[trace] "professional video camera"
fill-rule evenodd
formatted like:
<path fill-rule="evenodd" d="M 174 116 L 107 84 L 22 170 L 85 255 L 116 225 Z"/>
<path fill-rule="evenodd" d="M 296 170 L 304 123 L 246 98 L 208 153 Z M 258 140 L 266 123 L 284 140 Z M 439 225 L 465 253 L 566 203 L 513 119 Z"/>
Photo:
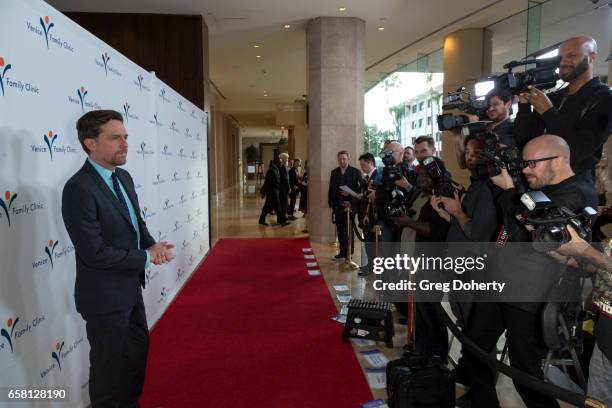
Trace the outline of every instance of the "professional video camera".
<path fill-rule="evenodd" d="M 460 87 L 456 91 L 452 91 L 444 98 L 442 108 L 444 110 L 451 110 L 456 109 L 468 114 L 476 115 L 481 119 L 485 119 L 488 106 L 488 102 L 484 99 L 479 99 L 472 96 L 464 87 Z M 469 123 L 469 118 L 465 115 L 458 115 L 448 113 L 437 116 L 438 130 L 440 131 L 453 130 L 461 127 L 463 131 L 465 126 L 471 126 L 475 129 L 467 129 L 472 134 L 478 131 L 478 128 L 483 125 L 474 125 Z"/>
<path fill-rule="evenodd" d="M 587 207 L 577 214 L 565 207 L 558 207 L 554 206 L 549 198 L 542 191 L 532 191 L 524 193 L 521 197 L 521 201 L 527 210 L 526 214 L 521 215 L 522 222 L 532 231 L 534 249 L 539 252 L 545 252 L 558 249 L 559 246 L 570 241 L 571 237 L 566 226 L 571 225 L 581 238 L 590 242 L 591 238 L 591 224 L 596 212 L 593 208 Z"/>
<path fill-rule="evenodd" d="M 504 65 L 504 69 L 508 69 L 508 72 L 500 75 L 490 77 L 489 80 L 493 80 L 496 89 L 503 90 L 507 90 L 512 94 L 517 95 L 524 92 L 528 92 L 528 86 L 532 86 L 542 90 L 554 88 L 559 77 L 556 71 L 559 67 L 561 59 L 560 56 L 549 58 L 538 58 L 516 61 L 512 61 Z M 512 73 L 513 69 L 520 66 L 530 65 L 535 63 L 535 67 L 527 69 L 522 72 Z"/>
<path fill-rule="evenodd" d="M 423 165 L 428 175 L 433 179 L 434 183 L 433 191 L 434 195 L 454 198 L 456 192 L 460 197 L 464 191 L 463 187 L 456 183 L 451 179 L 450 175 L 445 169 L 441 167 L 441 162 L 439 159 L 432 157 L 428 157 L 423 160 Z"/>

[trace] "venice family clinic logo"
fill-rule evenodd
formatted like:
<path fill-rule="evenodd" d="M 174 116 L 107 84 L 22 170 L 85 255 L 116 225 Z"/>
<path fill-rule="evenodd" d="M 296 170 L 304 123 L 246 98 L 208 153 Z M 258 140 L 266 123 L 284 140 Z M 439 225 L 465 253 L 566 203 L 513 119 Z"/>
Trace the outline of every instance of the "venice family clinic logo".
<path fill-rule="evenodd" d="M 49 49 L 49 33 L 52 27 L 54 27 L 54 23 L 49 21 L 50 20 L 49 16 L 45 16 L 43 20 L 42 16 L 39 20 L 41 26 L 43 30 L 43 32 L 45 36 L 47 49 Z"/>
<path fill-rule="evenodd" d="M 58 135 L 54 134 L 52 130 L 49 130 L 48 134 L 44 135 L 44 137 L 43 138 L 49 149 L 49 150 L 51 161 L 53 161 L 53 146 L 54 142 L 58 139 Z"/>
<path fill-rule="evenodd" d="M 0 56 L 0 88 L 2 92 L 3 97 L 5 93 L 4 86 L 4 81 L 6 72 L 12 68 L 12 64 L 6 64 L 5 66 L 5 61 L 3 57 Z"/>
<path fill-rule="evenodd" d="M 81 103 L 82 110 L 84 113 L 84 108 L 85 98 L 88 92 L 82 85 L 79 90 L 78 88 L 77 90 L 77 94 Z"/>
<path fill-rule="evenodd" d="M 8 319 L 7 323 L 7 327 L 0 330 L 0 335 L 5 338 L 7 340 L 11 350 L 11 352 L 14 352 L 12 340 L 15 327 L 19 321 L 19 317 L 16 317 L 14 321 L 11 317 Z"/>
<path fill-rule="evenodd" d="M 0 202 L 0 207 L 3 209 L 6 216 L 9 227 L 11 226 L 10 217 L 10 213 L 11 207 L 14 201 L 17 197 L 16 193 L 12 194 L 10 191 L 6 191 L 4 197 Z"/>
<path fill-rule="evenodd" d="M 54 252 L 59 243 L 59 241 L 58 240 L 54 241 L 53 240 L 49 240 L 47 245 L 45 248 L 45 252 L 49 258 L 51 265 L 52 269 L 54 268 L 53 259 Z"/>
<path fill-rule="evenodd" d="M 61 372 L 61 352 L 64 346 L 64 341 L 60 342 L 58 341 L 55 346 L 55 350 L 51 354 L 52 359 L 54 359 L 58 364 L 60 370 Z"/>

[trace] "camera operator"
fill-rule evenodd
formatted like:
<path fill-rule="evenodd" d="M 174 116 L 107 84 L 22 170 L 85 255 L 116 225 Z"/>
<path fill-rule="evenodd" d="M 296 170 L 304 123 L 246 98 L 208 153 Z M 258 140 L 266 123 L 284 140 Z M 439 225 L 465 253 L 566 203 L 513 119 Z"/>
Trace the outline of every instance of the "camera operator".
<path fill-rule="evenodd" d="M 354 220 L 354 215 L 358 205 L 358 200 L 347 193 L 341 190 L 341 186 L 346 186 L 357 193 L 359 190 L 359 185 L 361 174 L 359 170 L 349 165 L 350 156 L 347 151 L 342 150 L 337 153 L 338 167 L 332 170 L 330 177 L 330 181 L 328 193 L 328 205 L 332 209 L 338 236 L 340 251 L 333 259 L 337 261 L 341 261 L 347 257 L 349 249 L 353 254 L 354 240 L 354 234 L 352 228 L 350 231 L 350 241 L 351 248 L 347 248 L 347 217 L 345 208 L 350 207 L 350 221 Z"/>
<path fill-rule="evenodd" d="M 600 252 L 579 236 L 572 226 L 568 224 L 567 229 L 571 237 L 570 241 L 559 247 L 555 252 L 560 255 L 582 260 L 595 267 L 595 280 L 593 302 L 600 311 L 599 317 L 595 326 L 594 334 L 596 343 L 590 362 L 589 369 L 588 390 L 587 395 L 612 406 L 612 262 L 610 258 L 612 240 L 606 248 L 606 253 Z M 562 258 L 561 262 L 568 262 Z"/>
<path fill-rule="evenodd" d="M 585 36 L 568 39 L 560 45 L 559 52 L 561 59 L 559 71 L 560 78 L 569 84 L 565 88 L 547 95 L 535 87 L 529 86 L 529 93 L 522 93 L 519 97 L 519 107 L 515 123 L 515 134 L 519 148 L 534 137 L 545 132 L 561 136 L 568 144 L 572 153 L 571 166 L 577 175 L 581 175 L 592 182 L 594 169 L 602 154 L 602 147 L 612 132 L 612 92 L 606 84 L 602 84 L 599 79 L 593 77 L 593 64 L 597 57 L 597 45 L 594 39 Z"/>
<path fill-rule="evenodd" d="M 494 89 L 485 96 L 488 106 L 486 112 L 488 119 L 493 122 L 489 125 L 489 129 L 497 135 L 501 144 L 505 146 L 516 146 L 514 135 L 514 123 L 510 117 L 513 98 L 509 91 L 502 89 Z M 466 157 L 464 153 L 465 139 L 458 127 L 453 133 L 455 140 L 455 152 L 459 166 L 463 169 L 468 168 L 466 162 Z M 474 115 L 467 115 L 470 121 L 477 121 L 478 117 Z"/>
<path fill-rule="evenodd" d="M 359 225 L 363 232 L 364 243 L 367 260 L 367 264 L 360 266 L 359 276 L 366 276 L 372 273 L 372 266 L 371 262 L 375 255 L 375 232 L 374 227 L 377 221 L 375 209 L 375 204 L 369 198 L 370 194 L 373 190 L 373 185 L 377 176 L 377 170 L 375 166 L 375 157 L 370 153 L 364 153 L 359 158 L 359 162 L 362 172 L 362 177 L 360 181 L 360 190 L 358 197 L 360 202 L 358 220 L 359 218 Z"/>
<path fill-rule="evenodd" d="M 393 221 L 398 227 L 407 228 L 414 232 L 414 252 L 406 254 L 410 256 L 426 253 L 430 255 L 441 255 L 438 253 L 434 254 L 430 252 L 438 252 L 428 243 L 445 242 L 449 224 L 434 208 L 437 203 L 434 193 L 437 182 L 423 164 L 417 176 L 417 184 L 419 193 L 409 210 L 411 216 L 404 213 L 397 217 L 393 217 Z M 429 355 L 437 355 L 445 362 L 448 357 L 448 331 L 432 302 L 416 302 L 415 342 L 417 352 Z M 450 179 L 450 175 L 446 170 L 443 161 L 436 157 L 432 157 L 441 173 Z M 427 279 L 437 279 L 433 276 L 428 276 Z"/>
<path fill-rule="evenodd" d="M 543 378 L 541 354 L 544 350 L 541 334 L 541 322 L 539 318 L 543 300 L 554 286 L 563 272 L 553 259 L 532 249 L 525 250 L 518 256 L 499 256 L 492 260 L 494 269 L 513 271 L 502 277 L 509 283 L 530 283 L 521 287 L 525 291 L 524 295 L 534 301 L 521 303 L 475 303 L 471 311 L 467 332 L 468 336 L 486 352 L 491 352 L 496 346 L 499 336 L 506 330 L 511 366 L 536 377 Z M 597 197 L 592 184 L 574 174 L 570 166 L 570 151 L 566 142 L 559 136 L 543 135 L 528 142 L 523 151 L 523 160 L 526 165 L 523 170 L 531 190 L 540 190 L 549 197 L 554 206 L 567 208 L 573 211 L 597 204 Z M 531 233 L 515 218 L 521 206 L 519 195 L 510 176 L 504 168 L 501 174 L 490 179 L 504 191 L 496 198 L 501 207 L 509 242 L 532 242 Z M 496 394 L 493 373 L 487 364 L 481 362 L 469 352 L 465 354 L 471 388 L 471 401 L 474 408 L 500 406 Z M 558 407 L 556 400 L 515 382 L 515 387 L 528 408 L 537 407 Z"/>

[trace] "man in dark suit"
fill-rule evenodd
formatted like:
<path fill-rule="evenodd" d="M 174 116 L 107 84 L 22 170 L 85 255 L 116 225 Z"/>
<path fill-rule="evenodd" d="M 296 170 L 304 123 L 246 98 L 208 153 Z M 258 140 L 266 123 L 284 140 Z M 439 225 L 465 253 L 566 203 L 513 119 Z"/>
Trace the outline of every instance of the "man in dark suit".
<path fill-rule="evenodd" d="M 288 174 L 287 167 L 289 156 L 288 154 L 283 152 L 279 154 L 280 163 L 278 167 L 280 176 L 279 200 L 280 204 L 279 207 L 282 214 L 284 218 L 287 218 L 288 201 L 290 188 L 290 183 Z"/>
<path fill-rule="evenodd" d="M 360 188 L 358 196 L 359 202 L 359 225 L 363 232 L 365 254 L 367 258 L 367 262 L 360 267 L 359 276 L 365 276 L 372 273 L 372 260 L 375 256 L 376 251 L 375 244 L 375 232 L 374 228 L 377 221 L 375 207 L 374 198 L 371 194 L 377 175 L 377 170 L 375 166 L 375 157 L 370 153 L 364 153 L 359 158 L 359 162 L 362 172 L 362 177 L 360 180 Z"/>
<path fill-rule="evenodd" d="M 91 347 L 89 390 L 92 408 L 138 408 L 144 381 L 149 335 L 141 289 L 145 282 L 144 271 L 150 262 L 161 264 L 172 260 L 171 245 L 164 242 L 156 243 L 149 233 L 142 217 L 132 178 L 128 172 L 117 167 L 125 164 L 128 148 L 126 132 L 121 114 L 110 109 L 87 112 L 78 121 L 76 126 L 79 140 L 88 157 L 83 166 L 66 182 L 62 197 L 62 215 L 66 228 L 75 248 L 76 261 L 75 301 L 77 310 L 86 322 L 87 337 Z"/>
<path fill-rule="evenodd" d="M 347 243 L 347 217 L 345 209 L 347 207 L 352 208 L 349 219 L 354 220 L 355 211 L 358 207 L 358 199 L 341 190 L 341 186 L 346 186 L 353 190 L 355 193 L 359 192 L 359 185 L 361 177 L 361 172 L 357 169 L 349 165 L 350 157 L 348 151 L 342 150 L 337 155 L 339 167 L 332 170 L 330 177 L 330 182 L 328 194 L 328 205 L 333 211 L 338 237 L 340 248 L 340 253 L 333 258 L 340 261 L 347 257 L 348 252 Z M 354 235 L 351 228 L 350 236 L 351 242 L 351 254 L 353 253 L 354 239 Z"/>
<path fill-rule="evenodd" d="M 268 226 L 266 222 L 266 216 L 272 211 L 276 212 L 277 219 L 277 223 L 283 227 L 289 224 L 284 214 L 280 209 L 279 197 L 280 181 L 280 173 L 279 169 L 281 165 L 279 157 L 271 161 L 265 177 L 265 181 L 260 192 L 262 197 L 266 199 L 259 218 L 259 225 Z"/>
<path fill-rule="evenodd" d="M 288 172 L 290 190 L 289 193 L 290 203 L 287 212 L 290 220 L 295 220 L 296 218 L 294 214 L 298 196 L 300 192 L 299 175 L 298 173 L 301 161 L 299 158 L 295 158 L 292 166 Z"/>

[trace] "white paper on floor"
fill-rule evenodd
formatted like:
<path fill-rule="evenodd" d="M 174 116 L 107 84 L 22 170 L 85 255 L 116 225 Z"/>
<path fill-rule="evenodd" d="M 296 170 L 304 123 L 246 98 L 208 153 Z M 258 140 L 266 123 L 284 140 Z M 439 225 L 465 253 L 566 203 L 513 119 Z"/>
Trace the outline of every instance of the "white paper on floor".
<path fill-rule="evenodd" d="M 321 274 L 320 270 L 313 269 L 309 269 L 308 272 L 309 276 L 320 276 Z"/>
<path fill-rule="evenodd" d="M 346 322 L 346 316 L 345 316 L 338 314 L 334 316 L 331 319 L 340 323 L 345 324 Z"/>
<path fill-rule="evenodd" d="M 313 252 L 312 248 L 302 248 L 302 251 L 306 253 L 307 252 Z"/>
<path fill-rule="evenodd" d="M 304 258 L 305 259 L 315 259 L 315 255 L 306 255 L 305 253 Z"/>
<path fill-rule="evenodd" d="M 373 340 L 363 339 L 351 338 L 351 342 L 357 346 L 373 346 L 377 343 Z"/>
<path fill-rule="evenodd" d="M 337 298 L 340 303 L 348 303 L 352 298 L 353 297 L 349 294 L 337 294 Z"/>
<path fill-rule="evenodd" d="M 388 407 L 387 403 L 383 400 L 382 399 L 378 399 L 376 400 L 369 401 L 359 404 L 364 408 L 388 408 Z"/>
<path fill-rule="evenodd" d="M 386 368 L 366 368 L 365 371 L 369 386 L 373 389 L 386 389 Z"/>
<path fill-rule="evenodd" d="M 345 315 L 349 314 L 348 313 L 348 305 L 342 305 L 341 309 L 340 314 Z"/>
<path fill-rule="evenodd" d="M 373 350 L 363 351 L 360 352 L 366 361 L 372 366 L 378 368 L 386 367 L 389 361 L 389 360 L 378 348 Z"/>
<path fill-rule="evenodd" d="M 332 286 L 334 287 L 334 289 L 338 292 L 346 292 L 350 290 L 348 286 L 349 285 L 343 284 L 336 284 Z"/>
<path fill-rule="evenodd" d="M 314 267 L 318 266 L 317 263 L 318 262 L 306 262 L 306 267 Z"/>

